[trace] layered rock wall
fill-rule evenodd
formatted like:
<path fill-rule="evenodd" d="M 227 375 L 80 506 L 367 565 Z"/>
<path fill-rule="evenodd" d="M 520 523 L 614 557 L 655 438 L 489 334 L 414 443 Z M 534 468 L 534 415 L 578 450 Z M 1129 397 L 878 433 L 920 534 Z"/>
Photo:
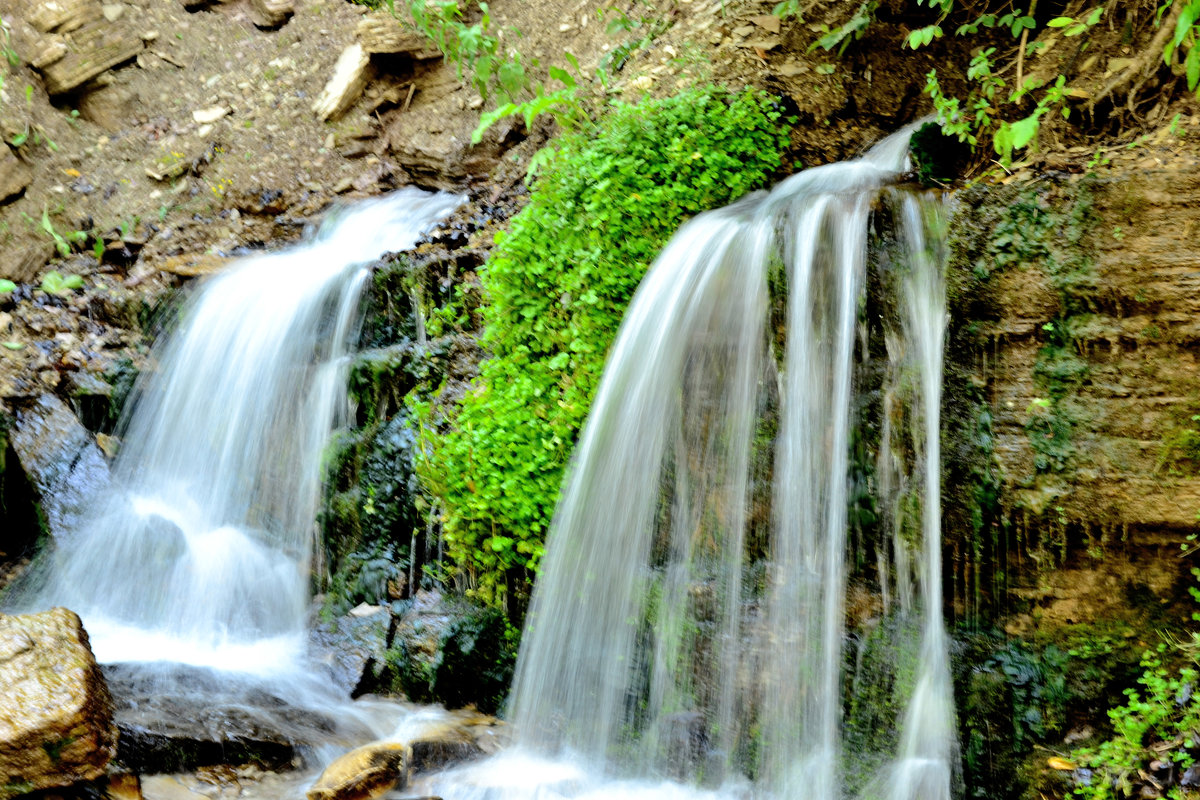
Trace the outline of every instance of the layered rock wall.
<path fill-rule="evenodd" d="M 1180 560 L 1180 545 L 1195 528 L 1200 506 L 1200 258 L 1192 233 L 1200 228 L 1200 172 L 1193 154 L 1160 150 L 1092 174 L 1052 173 L 1013 181 L 1008 186 L 968 190 L 959 199 L 952 245 L 952 359 L 969 377 L 963 384 L 977 387 L 992 434 L 973 444 L 984 451 L 975 472 L 992 470 L 1001 489 L 988 535 L 1001 538 L 1011 560 L 1014 597 L 1033 602 L 1032 607 L 997 605 L 1058 623 L 1091 622 L 1145 589 L 1167 604 L 1180 596 L 1188 571 Z M 957 595 L 973 584 L 967 548 L 961 549 Z"/>

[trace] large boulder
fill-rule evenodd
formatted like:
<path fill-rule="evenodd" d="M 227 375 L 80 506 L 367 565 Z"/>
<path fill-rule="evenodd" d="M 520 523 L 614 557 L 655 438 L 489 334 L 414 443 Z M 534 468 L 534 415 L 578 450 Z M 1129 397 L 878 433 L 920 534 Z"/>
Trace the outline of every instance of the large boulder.
<path fill-rule="evenodd" d="M 307 800 L 371 800 L 395 788 L 403 788 L 407 782 L 409 763 L 412 753 L 410 746 L 399 742 L 379 741 L 354 749 L 331 763 L 322 773 L 307 793 Z"/>
<path fill-rule="evenodd" d="M 79 617 L 68 609 L 57 608 L 34 615 L 0 615 L 0 800 L 33 791 L 100 777 L 116 750 L 117 730 L 113 722 L 112 702 Z"/>

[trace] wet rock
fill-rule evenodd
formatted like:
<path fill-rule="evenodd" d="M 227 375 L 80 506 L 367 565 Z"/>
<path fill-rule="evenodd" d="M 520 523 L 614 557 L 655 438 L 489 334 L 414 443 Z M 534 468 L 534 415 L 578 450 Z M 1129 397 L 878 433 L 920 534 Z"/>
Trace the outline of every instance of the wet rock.
<path fill-rule="evenodd" d="M 156 775 L 147 777 L 141 781 L 140 790 L 140 800 L 206 800 L 206 796 L 198 792 L 194 791 L 183 783 L 178 776 L 170 775 Z"/>
<path fill-rule="evenodd" d="M 113 724 L 111 699 L 77 614 L 59 607 L 43 613 L 17 616 L 0 615 L 0 799 L 35 790 L 60 786 L 100 777 L 116 750 L 117 731 Z"/>
<path fill-rule="evenodd" d="M 143 800 L 140 777 L 132 773 L 115 773 L 108 776 L 104 788 L 104 793 L 109 800 Z"/>
<path fill-rule="evenodd" d="M 677 771 L 675 776 L 681 779 L 692 772 L 708 750 L 707 727 L 703 713 L 698 711 L 682 711 L 664 716 L 663 722 L 666 732 L 666 744 L 670 753 L 670 762 Z"/>
<path fill-rule="evenodd" d="M 327 668 L 336 687 L 346 696 L 359 696 L 378 678 L 385 661 L 391 613 L 385 606 L 363 606 L 332 621 L 320 623 L 310 635 L 310 650 L 313 660 Z"/>
<path fill-rule="evenodd" d="M 476 758 L 484 754 L 485 750 L 477 739 L 476 722 L 483 719 L 489 727 L 496 722 L 493 718 L 476 714 L 479 720 L 470 719 L 460 715 L 452 717 L 443 724 L 432 726 L 408 742 L 412 750 L 411 766 L 414 773 L 428 772 Z"/>
<path fill-rule="evenodd" d="M 417 593 L 410 608 L 397 621 L 391 647 L 397 656 L 391 661 L 396 665 L 395 685 L 414 701 L 444 703 L 449 709 L 473 705 L 486 713 L 498 710 L 507 692 L 515 662 L 515 653 L 504 635 L 505 625 L 502 615 L 494 610 L 478 608 L 461 599 L 447 599 L 438 592 L 421 590 Z"/>
<path fill-rule="evenodd" d="M 51 534 L 56 536 L 75 528 L 77 521 L 100 491 L 109 484 L 109 470 L 103 454 L 91 434 L 62 400 L 52 395 L 41 395 L 31 406 L 18 411 L 16 424 L 11 435 L 11 443 L 22 467 L 40 496 Z"/>
<path fill-rule="evenodd" d="M 22 193 L 31 181 L 33 176 L 31 168 L 21 160 L 6 146 L 0 146 L 0 204 Z"/>
<path fill-rule="evenodd" d="M 407 784 L 408 772 L 412 751 L 407 745 L 396 742 L 376 742 L 355 749 L 336 760 L 325 769 L 307 793 L 308 800 L 370 800 L 396 788 L 402 788 Z"/>
<path fill-rule="evenodd" d="M 114 719 L 121 733 L 117 761 L 128 769 L 145 774 L 184 772 L 211 765 L 255 763 L 275 769 L 292 765 L 299 747 L 323 741 L 334 735 L 370 735 L 358 728 L 348 729 L 323 713 L 294 705 L 279 694 L 277 687 L 201 668 L 181 665 L 114 664 L 103 667 L 114 699 Z"/>

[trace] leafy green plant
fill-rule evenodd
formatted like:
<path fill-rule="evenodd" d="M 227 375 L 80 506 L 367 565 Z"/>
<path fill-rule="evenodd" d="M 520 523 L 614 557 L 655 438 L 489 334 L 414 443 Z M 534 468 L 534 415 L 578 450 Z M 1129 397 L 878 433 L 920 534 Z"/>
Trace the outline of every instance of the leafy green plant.
<path fill-rule="evenodd" d="M 74 244 L 81 244 L 87 240 L 87 234 L 83 231 L 75 231 L 65 234 L 60 234 L 55 228 L 50 218 L 48 208 L 44 206 L 40 224 L 41 229 L 54 241 L 55 247 L 61 256 L 66 257 L 70 255 Z"/>
<path fill-rule="evenodd" d="M 508 102 L 491 111 L 484 113 L 472 136 L 472 144 L 478 144 L 486 130 L 496 122 L 508 116 L 517 115 L 522 116 L 527 127 L 531 127 L 535 118 L 543 114 L 550 114 L 564 131 L 578 130 L 586 122 L 590 122 L 590 116 L 584 108 L 579 98 L 580 84 L 573 75 L 564 69 L 552 66 L 548 69 L 550 77 L 561 82 L 562 88 L 548 92 L 540 84 L 535 88 L 533 98 L 519 103 Z M 566 57 L 576 72 L 581 77 L 577 59 L 567 52 Z M 531 165 L 530 174 L 536 171 L 535 165 Z"/>
<path fill-rule="evenodd" d="M 823 25 L 823 35 L 808 48 L 810 52 L 819 47 L 827 51 L 837 48 L 839 56 L 843 53 L 851 41 L 861 37 L 872 21 L 879 4 L 877 0 L 866 0 L 859 7 L 849 20 L 841 25 L 831 29 Z"/>
<path fill-rule="evenodd" d="M 933 101 L 937 118 L 944 131 L 973 147 L 989 141 L 1002 167 L 1009 167 L 1018 151 L 1036 148 L 1046 115 L 1056 113 L 1068 119 L 1071 112 L 1067 99 L 1081 94 L 1067 84 L 1067 75 L 1059 73 L 1046 78 L 1027 76 L 1024 72 L 1025 59 L 1044 48 L 1047 42 L 1038 40 L 1039 24 L 1035 13 L 1038 0 L 1032 0 L 1028 7 L 992 4 L 974 5 L 961 8 L 973 15 L 953 29 L 957 37 L 980 36 L 985 43 L 974 50 L 967 72 L 968 88 L 965 97 L 945 92 L 936 69 L 928 72 L 925 91 Z M 917 6 L 926 6 L 938 15 L 933 22 L 913 29 L 905 37 L 904 46 L 917 50 L 944 36 L 949 18 L 956 9 L 955 0 L 917 0 Z M 1059 32 L 1065 38 L 1084 36 L 1101 22 L 1106 8 L 1098 5 L 1075 16 L 1061 15 L 1050 18 L 1040 30 Z M 1012 62 L 997 64 L 998 53 L 1013 51 L 999 45 L 1005 33 L 1018 40 Z"/>
<path fill-rule="evenodd" d="M 20 59 L 12 44 L 10 25 L 0 16 L 0 54 L 7 62 L 10 67 L 17 67 L 20 63 Z"/>
<path fill-rule="evenodd" d="M 1200 694 L 1194 690 L 1200 674 L 1195 661 L 1197 642 L 1195 638 L 1190 642 L 1173 648 L 1164 642 L 1154 651 L 1146 651 L 1142 661 L 1143 673 L 1138 679 L 1139 687 L 1125 690 L 1126 702 L 1107 712 L 1113 729 L 1112 737 L 1097 746 L 1075 750 L 1073 760 L 1086 771 L 1077 780 L 1073 795 L 1090 800 L 1121 800 L 1139 795 L 1136 788 L 1149 784 L 1161 792 L 1163 781 L 1154 780 L 1152 765 L 1174 764 L 1175 775 L 1195 763 L 1200 738 Z M 1177 656 L 1181 651 L 1189 656 L 1191 662 L 1175 671 L 1165 666 L 1165 658 L 1173 652 Z M 1168 794 L 1155 796 L 1181 797 L 1179 786 L 1173 786 Z"/>
<path fill-rule="evenodd" d="M 479 21 L 469 24 L 464 21 L 466 13 L 456 0 L 404 0 L 404 7 L 414 28 L 431 40 L 455 68 L 460 80 L 470 80 L 485 101 L 492 95 L 507 103 L 518 99 L 527 88 L 529 83 L 521 56 L 515 51 L 508 52 L 502 45 L 499 38 L 489 31 L 491 20 L 489 5 L 481 0 L 478 4 Z M 385 5 L 392 13 L 396 13 L 394 0 L 385 0 Z"/>
<path fill-rule="evenodd" d="M 606 33 L 611 36 L 623 32 L 634 34 L 613 48 L 600 62 L 599 69 L 601 75 L 610 75 L 621 71 L 634 53 L 651 45 L 659 36 L 670 28 L 672 23 L 668 18 L 651 15 L 640 17 L 631 17 L 618 9 L 612 8 L 617 15 L 606 27 Z"/>
<path fill-rule="evenodd" d="M 1183 53 L 1183 68 L 1189 90 L 1196 92 L 1200 97 L 1200 49 L 1196 46 L 1200 38 L 1200 0 L 1188 0 L 1183 5 L 1171 38 L 1164 50 L 1164 62 L 1169 65 L 1174 63 L 1174 58 L 1177 53 Z M 1172 4 L 1165 3 L 1159 8 L 1159 16 Z"/>
<path fill-rule="evenodd" d="M 782 20 L 786 20 L 795 17 L 799 19 L 802 18 L 803 8 L 798 0 L 780 0 L 772 10 L 772 14 L 778 17 Z"/>
<path fill-rule="evenodd" d="M 423 442 L 416 459 L 418 472 L 440 506 L 447 559 L 464 584 L 483 600 L 499 604 L 511 593 L 521 594 L 542 554 L 544 536 L 558 496 L 564 468 L 596 388 L 606 354 L 631 295 L 651 261 L 681 222 L 691 215 L 725 203 L 763 184 L 780 163 L 787 127 L 770 99 L 759 93 L 732 94 L 713 88 L 698 88 L 667 99 L 633 105 L 617 104 L 595 130 L 561 136 L 556 153 L 537 180 L 528 206 L 512 220 L 510 232 L 496 235 L 496 247 L 480 276 L 489 302 L 483 309 L 485 344 L 495 356 L 482 364 L 478 388 L 466 396 L 450 428 L 439 424 L 430 405 L 419 405 Z"/>
<path fill-rule="evenodd" d="M 1007 106 L 1017 107 L 1025 97 L 1044 85 L 1031 78 L 1015 91 L 1005 96 L 1006 82 L 999 76 L 992 59 L 997 49 L 993 47 L 981 51 L 973 57 L 967 71 L 968 80 L 974 84 L 965 99 L 946 95 L 941 88 L 936 69 L 928 72 L 925 91 L 933 100 L 938 121 L 945 132 L 974 147 L 982 140 L 990 136 L 993 148 L 1003 165 L 1011 164 L 1015 152 L 1035 145 L 1043 116 L 1056 109 L 1065 118 L 1069 118 L 1070 108 L 1065 102 L 1070 90 L 1063 75 L 1059 75 L 1036 102 L 1033 109 L 1027 116 L 1012 121 L 1002 118 Z"/>
<path fill-rule="evenodd" d="M 82 288 L 84 284 L 81 276 L 73 274 L 64 276 L 57 271 L 49 271 L 43 277 L 40 288 L 44 293 L 62 297 L 68 295 L 76 289 Z"/>

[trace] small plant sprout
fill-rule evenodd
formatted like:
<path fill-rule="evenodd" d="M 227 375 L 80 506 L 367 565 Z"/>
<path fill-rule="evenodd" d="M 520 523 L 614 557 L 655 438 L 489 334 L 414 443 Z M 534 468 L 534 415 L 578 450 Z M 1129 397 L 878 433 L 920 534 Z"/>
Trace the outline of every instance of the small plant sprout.
<path fill-rule="evenodd" d="M 64 297 L 70 294 L 75 290 L 82 288 L 84 284 L 81 276 L 74 274 L 64 276 L 57 271 L 50 271 L 43 277 L 40 288 L 44 293 L 60 297 Z"/>

